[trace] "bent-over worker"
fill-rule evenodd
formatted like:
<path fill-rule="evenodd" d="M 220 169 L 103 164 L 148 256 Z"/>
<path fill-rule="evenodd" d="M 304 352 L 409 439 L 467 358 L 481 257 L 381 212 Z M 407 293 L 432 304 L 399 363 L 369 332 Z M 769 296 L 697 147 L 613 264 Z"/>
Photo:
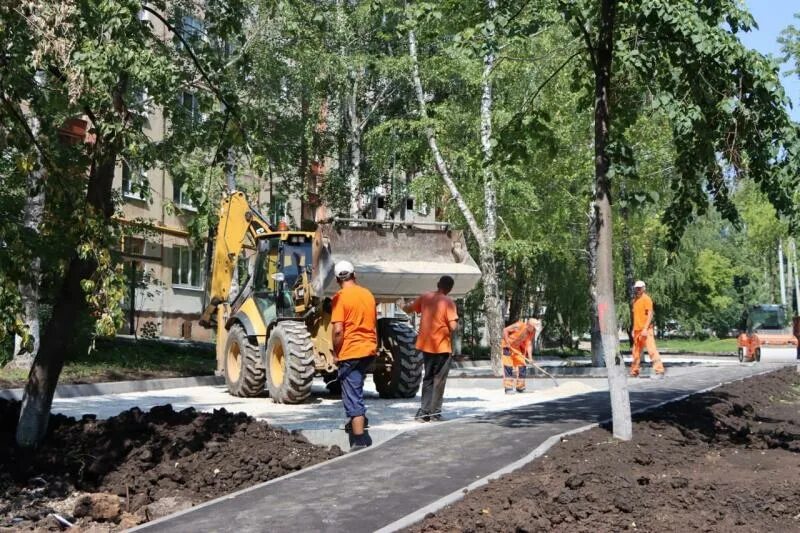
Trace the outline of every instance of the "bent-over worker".
<path fill-rule="evenodd" d="M 363 390 L 366 372 L 376 354 L 377 348 L 377 317 L 376 302 L 371 292 L 356 283 L 354 266 L 348 261 L 339 261 L 334 268 L 335 276 L 340 289 L 333 298 L 331 321 L 333 328 L 333 336 L 335 359 L 338 364 L 338 375 L 342 390 L 342 400 L 346 415 L 350 420 L 347 425 L 351 433 L 351 452 L 372 445 L 371 439 L 365 429 L 366 423 L 366 407 L 364 403 Z"/>
<path fill-rule="evenodd" d="M 633 318 L 633 335 L 634 343 L 632 347 L 632 362 L 630 372 L 630 377 L 638 377 L 640 372 L 641 356 L 642 349 L 646 348 L 651 359 L 654 372 L 653 379 L 663 379 L 665 370 L 655 343 L 653 318 L 654 314 L 653 302 L 646 292 L 646 285 L 644 281 L 639 280 L 634 283 Z"/>
<path fill-rule="evenodd" d="M 512 394 L 515 390 L 519 393 L 525 392 L 526 387 L 527 365 L 526 359 L 532 359 L 533 349 L 538 322 L 535 318 L 531 318 L 526 321 L 520 320 L 504 328 L 502 342 L 502 362 L 504 370 L 503 384 L 506 394 Z"/>
<path fill-rule="evenodd" d="M 454 279 L 449 276 L 442 276 L 437 284 L 437 290 L 423 294 L 411 303 L 402 307 L 407 314 L 413 312 L 421 314 L 420 324 L 415 347 L 423 354 L 424 368 L 421 405 L 414 419 L 426 422 L 441 420 L 441 410 L 446 382 L 450 367 L 452 351 L 451 336 L 457 325 L 458 317 L 455 302 L 448 296 L 454 285 Z"/>

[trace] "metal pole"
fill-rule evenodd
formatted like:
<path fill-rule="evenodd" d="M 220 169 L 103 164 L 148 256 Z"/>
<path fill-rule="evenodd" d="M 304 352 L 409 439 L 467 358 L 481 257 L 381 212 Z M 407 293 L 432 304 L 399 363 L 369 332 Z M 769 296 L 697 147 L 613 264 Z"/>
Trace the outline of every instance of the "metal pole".
<path fill-rule="evenodd" d="M 131 260 L 130 263 L 130 272 L 129 297 L 130 301 L 129 316 L 129 334 L 134 336 L 136 332 L 135 315 L 136 280 L 137 268 L 135 261 Z"/>
<path fill-rule="evenodd" d="M 796 243 L 793 237 L 790 242 L 793 261 L 794 273 L 795 297 L 795 316 L 800 316 L 800 277 L 798 274 L 798 267 L 797 252 Z"/>
<path fill-rule="evenodd" d="M 780 286 L 780 302 L 782 306 L 786 306 L 786 287 L 784 273 L 784 257 L 782 244 L 782 240 L 783 239 L 779 240 L 778 253 L 779 272 Z"/>

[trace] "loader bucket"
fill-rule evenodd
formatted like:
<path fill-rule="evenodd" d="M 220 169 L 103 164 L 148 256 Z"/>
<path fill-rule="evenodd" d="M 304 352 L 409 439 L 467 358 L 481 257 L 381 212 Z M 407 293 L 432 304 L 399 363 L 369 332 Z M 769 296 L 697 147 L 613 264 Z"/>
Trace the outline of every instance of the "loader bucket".
<path fill-rule="evenodd" d="M 370 290 L 379 301 L 392 302 L 398 298 L 413 298 L 425 292 L 435 290 L 439 278 L 445 274 L 454 278 L 455 284 L 450 296 L 454 298 L 464 297 L 481 279 L 481 271 L 468 253 L 462 232 L 444 227 L 426 228 L 396 225 L 387 227 L 379 223 L 357 222 L 319 224 L 314 241 L 312 284 L 316 294 L 331 296 L 338 289 L 333 280 L 333 265 L 339 260 L 348 260 L 355 265 L 357 282 Z"/>

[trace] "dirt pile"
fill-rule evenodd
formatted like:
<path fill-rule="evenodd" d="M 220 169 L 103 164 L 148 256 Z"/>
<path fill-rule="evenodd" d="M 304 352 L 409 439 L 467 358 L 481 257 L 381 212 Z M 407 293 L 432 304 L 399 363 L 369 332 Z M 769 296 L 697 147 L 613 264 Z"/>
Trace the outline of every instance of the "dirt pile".
<path fill-rule="evenodd" d="M 338 447 L 328 449 L 310 444 L 303 436 L 257 421 L 243 413 L 234 414 L 222 409 L 200 414 L 191 408 L 177 412 L 169 405 L 159 406 L 146 413 L 134 408 L 107 420 L 97 420 L 91 415 L 78 420 L 60 415 L 51 416 L 47 439 L 34 454 L 23 453 L 14 446 L 14 435 L 19 412 L 19 402 L 0 401 L 0 529 L 11 526 L 15 530 L 61 528 L 57 515 L 68 522 L 83 525 L 105 523 L 110 531 L 128 527 L 224 494 L 275 478 L 340 455 Z"/>
<path fill-rule="evenodd" d="M 800 375 L 791 368 L 728 385 L 645 414 L 634 423 L 634 439 L 626 444 L 612 440 L 607 429 L 599 428 L 567 438 L 540 459 L 467 495 L 462 501 L 429 516 L 412 531 L 556 531 L 585 532 L 630 530 L 653 531 L 800 531 Z"/>

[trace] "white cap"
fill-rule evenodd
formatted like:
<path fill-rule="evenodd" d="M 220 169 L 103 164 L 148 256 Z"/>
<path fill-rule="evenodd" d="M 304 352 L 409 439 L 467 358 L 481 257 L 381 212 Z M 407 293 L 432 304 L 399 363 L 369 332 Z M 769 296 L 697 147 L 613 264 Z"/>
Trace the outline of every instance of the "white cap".
<path fill-rule="evenodd" d="M 644 281 L 640 280 L 637 280 L 634 284 L 634 288 L 645 288 L 646 285 Z"/>
<path fill-rule="evenodd" d="M 334 269 L 334 271 L 336 278 L 341 280 L 346 279 L 355 272 L 355 268 L 351 262 L 344 260 L 336 263 Z"/>

